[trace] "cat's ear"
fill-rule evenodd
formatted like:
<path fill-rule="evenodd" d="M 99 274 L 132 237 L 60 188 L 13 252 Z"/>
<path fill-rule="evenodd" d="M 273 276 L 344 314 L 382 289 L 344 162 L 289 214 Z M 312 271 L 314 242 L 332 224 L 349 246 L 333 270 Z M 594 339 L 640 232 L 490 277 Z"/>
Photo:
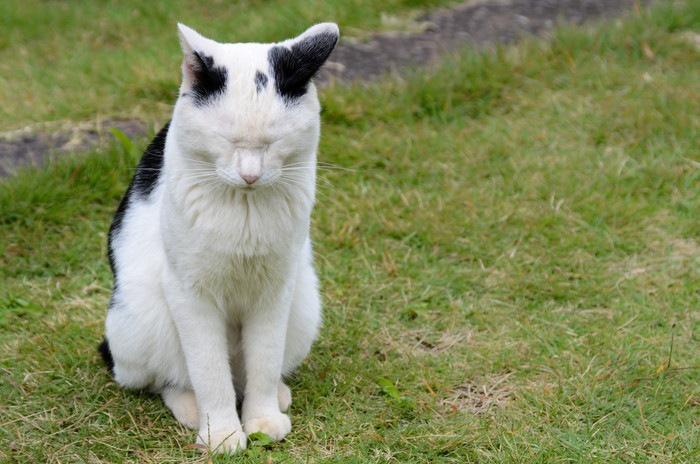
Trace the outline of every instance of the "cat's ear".
<path fill-rule="evenodd" d="M 206 69 L 204 65 L 198 57 L 197 50 L 202 50 L 202 45 L 206 45 L 207 39 L 202 36 L 194 30 L 178 22 L 178 34 L 184 57 L 183 62 L 183 78 L 186 84 L 192 85 L 196 79 L 197 75 Z"/>
<path fill-rule="evenodd" d="M 227 76 L 226 69 L 215 64 L 212 55 L 213 51 L 218 44 L 213 40 L 205 38 L 194 30 L 178 22 L 178 29 L 180 41 L 184 57 L 182 66 L 183 76 L 183 81 L 186 87 L 190 88 L 197 104 L 201 106 L 215 96 L 224 92 Z"/>
<path fill-rule="evenodd" d="M 310 81 L 327 59 L 335 47 L 339 38 L 339 30 L 337 25 L 333 23 L 322 23 L 313 26 L 299 36 L 276 45 L 271 48 L 268 56 L 274 78 L 277 91 L 285 100 L 293 100 L 305 94 Z"/>

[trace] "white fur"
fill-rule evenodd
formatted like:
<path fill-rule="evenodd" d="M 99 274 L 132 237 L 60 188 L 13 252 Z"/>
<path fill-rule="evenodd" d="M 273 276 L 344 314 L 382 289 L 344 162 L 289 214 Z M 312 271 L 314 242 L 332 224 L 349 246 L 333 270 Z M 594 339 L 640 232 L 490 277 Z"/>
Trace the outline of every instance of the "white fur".
<path fill-rule="evenodd" d="M 280 441 L 292 429 L 288 416 L 281 412 L 290 406 L 291 395 L 281 376 L 289 373 L 307 356 L 320 324 L 321 307 L 309 236 L 309 221 L 314 198 L 316 150 L 319 136 L 319 103 L 312 83 L 296 105 L 285 105 L 270 81 L 261 93 L 253 85 L 256 70 L 268 71 L 267 53 L 272 44 L 222 44 L 206 39 L 185 26 L 180 26 L 181 41 L 186 57 L 193 49 L 205 52 L 228 71 L 228 91 L 204 109 L 196 108 L 191 97 L 178 99 L 166 141 L 164 166 L 159 182 L 147 200 L 133 198 L 112 245 L 117 286 L 106 322 L 106 335 L 115 364 L 115 379 L 126 388 L 148 388 L 160 394 L 179 422 L 199 430 L 198 441 L 220 452 L 246 448 L 246 433 L 261 431 Z M 188 92 L 192 77 L 185 58 L 181 94 Z M 245 394 L 240 420 L 236 408 L 236 390 Z M 250 187 L 244 177 L 257 178 Z M 315 27 L 335 28 L 335 24 Z"/>

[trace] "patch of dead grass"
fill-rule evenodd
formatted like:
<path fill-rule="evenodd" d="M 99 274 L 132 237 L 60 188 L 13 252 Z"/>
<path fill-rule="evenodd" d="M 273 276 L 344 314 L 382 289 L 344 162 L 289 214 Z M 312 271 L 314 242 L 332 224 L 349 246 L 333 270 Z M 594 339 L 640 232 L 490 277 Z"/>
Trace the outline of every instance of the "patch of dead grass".
<path fill-rule="evenodd" d="M 452 352 L 456 348 L 471 344 L 472 343 L 473 331 L 465 328 L 459 328 L 443 331 L 437 331 L 431 328 L 411 329 L 402 329 L 400 330 L 386 327 L 381 330 L 379 338 L 389 351 L 404 354 L 430 353 L 437 354 Z"/>
<path fill-rule="evenodd" d="M 475 379 L 471 382 L 459 385 L 452 389 L 445 397 L 440 400 L 440 404 L 448 407 L 451 412 L 466 412 L 478 416 L 482 416 L 491 413 L 496 409 L 503 408 L 513 397 L 517 387 L 508 381 L 512 374 L 512 372 L 504 375 L 491 377 L 484 377 L 480 379 Z"/>

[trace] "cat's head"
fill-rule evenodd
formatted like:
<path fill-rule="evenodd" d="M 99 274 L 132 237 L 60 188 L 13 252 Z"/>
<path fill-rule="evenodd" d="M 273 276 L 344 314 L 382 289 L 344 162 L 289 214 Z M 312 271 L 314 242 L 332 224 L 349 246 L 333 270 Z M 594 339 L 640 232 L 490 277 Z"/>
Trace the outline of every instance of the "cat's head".
<path fill-rule="evenodd" d="M 312 79 L 335 47 L 339 36 L 337 24 L 321 23 L 310 28 L 298 37 L 274 44 L 247 43 L 223 44 L 206 38 L 184 25 L 179 25 L 180 40 L 184 55 L 182 67 L 183 79 L 172 122 L 172 129 L 178 155 L 197 165 L 197 169 L 212 171 L 218 180 L 232 187 L 252 190 L 273 184 L 281 178 L 285 170 L 313 168 L 318 141 L 320 106 Z"/>

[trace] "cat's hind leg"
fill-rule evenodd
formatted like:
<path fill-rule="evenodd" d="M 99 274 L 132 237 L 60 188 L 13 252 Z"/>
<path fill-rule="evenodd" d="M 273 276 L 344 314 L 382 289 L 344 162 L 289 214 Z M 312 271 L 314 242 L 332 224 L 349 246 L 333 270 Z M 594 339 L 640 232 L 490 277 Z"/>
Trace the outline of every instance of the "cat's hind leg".
<path fill-rule="evenodd" d="M 108 312 L 106 323 L 106 337 L 113 362 L 113 371 L 115 379 L 122 387 L 130 389 L 148 389 L 153 392 L 160 392 L 167 386 L 177 386 L 185 390 L 189 385 L 189 378 L 176 329 L 164 304 L 156 298 L 148 298 L 113 298 L 113 303 Z"/>
<path fill-rule="evenodd" d="M 282 370 L 283 375 L 290 375 L 307 356 L 316 337 L 321 323 L 321 302 L 318 290 L 318 281 L 310 260 L 310 245 L 307 244 L 309 256 L 308 260 L 303 263 L 299 271 L 290 310 L 285 342 L 285 349 Z"/>
<path fill-rule="evenodd" d="M 283 367 L 283 374 L 290 374 L 308 354 L 312 344 L 317 335 L 321 320 L 321 304 L 317 289 L 318 285 L 315 273 L 311 265 L 305 265 L 297 278 L 297 283 L 293 300 L 287 329 Z M 290 408 L 292 401 L 291 389 L 281 380 L 278 387 L 278 400 L 280 411 L 285 413 Z"/>

